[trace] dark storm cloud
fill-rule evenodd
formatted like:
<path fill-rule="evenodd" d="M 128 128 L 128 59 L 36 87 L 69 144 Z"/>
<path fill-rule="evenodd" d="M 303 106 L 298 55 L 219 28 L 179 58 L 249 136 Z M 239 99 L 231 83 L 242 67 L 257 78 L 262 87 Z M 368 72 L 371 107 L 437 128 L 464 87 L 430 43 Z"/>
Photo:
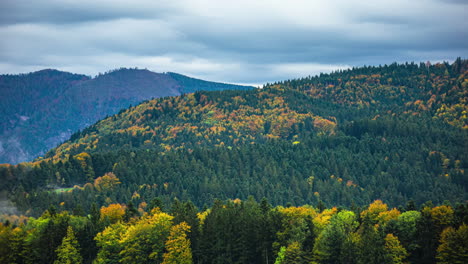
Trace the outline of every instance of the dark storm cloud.
<path fill-rule="evenodd" d="M 110 20 L 122 18 L 136 18 L 140 19 L 151 18 L 159 18 L 171 11 L 162 5 L 157 5 L 147 2 L 146 5 L 150 5 L 150 8 L 145 8 L 137 4 L 127 3 L 120 1 L 67 1 L 53 0 L 45 1 L 41 0 L 37 1 L 19 0 L 3 0 L 1 5 L 0 14 L 0 24 L 25 23 L 37 23 L 66 24 Z"/>
<path fill-rule="evenodd" d="M 208 0 L 188 1 L 89 1 L 15 1 L 10 0 L 1 2 L 0 15 L 0 72 L 14 73 L 46 68 L 54 68 L 93 75 L 117 67 L 144 67 L 156 71 L 173 71 L 212 80 L 260 84 L 264 82 L 299 77 L 351 66 L 383 64 L 406 61 L 451 60 L 458 56 L 466 57 L 468 49 L 468 24 L 465 18 L 468 5 L 466 1 L 444 0 L 423 0 L 413 1 L 393 0 L 372 1 L 368 0 L 354 1 L 347 0 L 313 1 L 300 0 L 284 1 L 212 1 Z"/>

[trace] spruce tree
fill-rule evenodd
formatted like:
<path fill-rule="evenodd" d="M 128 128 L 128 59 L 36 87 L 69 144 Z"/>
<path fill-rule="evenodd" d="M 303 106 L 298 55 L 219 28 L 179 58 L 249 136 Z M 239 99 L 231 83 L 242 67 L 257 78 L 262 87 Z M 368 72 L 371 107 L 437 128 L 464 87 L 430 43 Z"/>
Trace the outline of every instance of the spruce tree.
<path fill-rule="evenodd" d="M 57 254 L 57 258 L 54 264 L 78 264 L 82 263 L 82 257 L 80 254 L 79 249 L 79 245 L 72 228 L 70 225 L 67 230 L 67 234 L 64 238 L 61 245 L 57 248 L 56 252 Z"/>

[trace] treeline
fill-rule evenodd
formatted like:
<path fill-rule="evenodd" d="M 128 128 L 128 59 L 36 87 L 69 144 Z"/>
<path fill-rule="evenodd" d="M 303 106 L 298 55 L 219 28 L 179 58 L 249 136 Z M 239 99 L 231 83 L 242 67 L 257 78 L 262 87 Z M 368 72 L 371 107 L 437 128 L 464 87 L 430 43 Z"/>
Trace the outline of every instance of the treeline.
<path fill-rule="evenodd" d="M 94 205 L 88 213 L 78 208 L 72 212 L 64 211 L 51 207 L 38 218 L 28 218 L 18 222 L 6 221 L 0 224 L 0 263 L 220 263 L 367 263 L 465 263 L 468 259 L 468 203 L 459 204 L 453 207 L 448 204 L 436 206 L 426 202 L 419 210 L 411 201 L 405 207 L 391 208 L 378 199 L 364 208 L 355 207 L 348 209 L 334 207 L 326 208 L 320 203 L 315 207 L 307 205 L 298 207 L 288 206 L 272 207 L 264 198 L 259 204 L 251 197 L 246 200 L 214 201 L 213 207 L 199 211 L 191 202 L 180 202 L 176 198 L 169 207 L 164 207 L 159 199 L 154 199 L 149 203 L 110 204 L 99 209 Z"/>

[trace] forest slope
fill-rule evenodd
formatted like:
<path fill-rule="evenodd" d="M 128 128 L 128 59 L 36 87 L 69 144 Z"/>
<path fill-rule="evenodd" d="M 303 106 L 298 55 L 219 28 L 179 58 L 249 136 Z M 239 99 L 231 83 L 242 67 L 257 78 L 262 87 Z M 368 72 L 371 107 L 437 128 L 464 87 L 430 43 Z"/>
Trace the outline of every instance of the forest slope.
<path fill-rule="evenodd" d="M 269 85 L 262 89 L 239 91 L 196 92 L 192 94 L 151 100 L 107 118 L 74 135 L 66 142 L 35 162 L 13 166 L 5 165 L 0 168 L 0 178 L 9 180 L 4 188 L 14 194 L 13 199 L 22 211 L 33 208 L 33 214 L 38 214 L 52 203 L 70 209 L 79 204 L 88 210 L 94 200 L 100 206 L 112 202 L 144 202 L 158 196 L 168 204 L 174 197 L 191 200 L 198 206 L 212 203 L 214 198 L 245 198 L 251 194 L 258 199 L 266 196 L 273 204 L 304 203 L 348 206 L 368 204 L 376 199 L 381 199 L 393 206 L 401 205 L 412 199 L 419 205 L 429 200 L 437 203 L 466 201 L 468 181 L 468 136 L 466 125 L 467 61 L 460 59 L 451 64 L 424 65 L 408 64 L 360 68 Z M 111 192 L 96 188 L 105 173 L 112 173 L 121 182 Z M 77 185 L 73 190 L 58 194 L 42 188 L 72 187 Z M 340 97 L 344 92 L 354 96 L 351 101 L 347 96 Z"/>
<path fill-rule="evenodd" d="M 0 75 L 0 163 L 15 163 L 29 161 L 69 138 L 71 134 L 90 125 L 107 116 L 115 114 L 120 110 L 155 97 L 173 96 L 200 90 L 251 89 L 250 87 L 218 83 L 204 81 L 173 73 L 162 74 L 151 72 L 147 70 L 127 69 L 119 69 L 93 78 L 83 75 L 75 74 L 53 70 L 44 70 L 28 74 L 12 75 Z"/>

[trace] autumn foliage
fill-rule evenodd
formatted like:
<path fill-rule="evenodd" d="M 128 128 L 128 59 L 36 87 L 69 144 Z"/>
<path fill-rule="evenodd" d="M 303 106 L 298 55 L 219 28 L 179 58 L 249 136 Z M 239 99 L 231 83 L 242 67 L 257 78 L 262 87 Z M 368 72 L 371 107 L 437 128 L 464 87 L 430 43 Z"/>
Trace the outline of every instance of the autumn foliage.
<path fill-rule="evenodd" d="M 100 211 L 101 219 L 108 219 L 111 223 L 115 223 L 122 220 L 125 213 L 125 208 L 123 205 L 119 204 L 110 204 L 110 205 L 106 207 L 102 207 Z"/>
<path fill-rule="evenodd" d="M 117 185 L 121 183 L 114 173 L 110 172 L 108 173 L 107 173 L 103 176 L 99 177 L 94 180 L 94 188 L 99 191 L 110 190 L 111 190 Z"/>

